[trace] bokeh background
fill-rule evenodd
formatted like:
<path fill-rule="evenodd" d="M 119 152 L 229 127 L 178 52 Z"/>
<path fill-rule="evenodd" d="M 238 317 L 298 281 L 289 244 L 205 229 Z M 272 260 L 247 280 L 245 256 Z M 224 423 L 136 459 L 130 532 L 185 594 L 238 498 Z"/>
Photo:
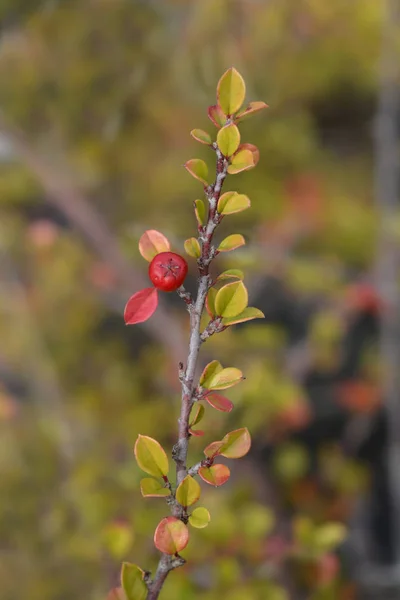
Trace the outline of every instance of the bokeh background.
<path fill-rule="evenodd" d="M 165 294 L 154 318 L 142 326 L 125 327 L 122 314 L 127 297 L 147 284 L 146 264 L 138 253 L 137 242 L 145 228 L 160 229 L 182 253 L 184 239 L 196 233 L 192 205 L 202 189 L 181 166 L 191 157 L 205 158 L 212 169 L 214 156 L 188 136 L 195 126 L 217 133 L 206 115 L 220 75 L 233 64 L 246 79 L 249 100 L 265 100 L 270 108 L 241 125 L 242 138 L 259 146 L 262 156 L 256 170 L 233 177 L 227 186 L 250 195 L 253 209 L 225 220 L 220 234 L 236 231 L 246 236 L 246 248 L 218 260 L 218 268 L 243 267 L 252 303 L 263 310 L 267 318 L 214 336 L 203 348 L 202 364 L 212 357 L 242 369 L 248 378 L 229 395 L 236 407 L 230 415 L 207 410 L 204 437 L 192 439 L 190 461 L 197 462 L 205 444 L 240 426 L 249 426 L 254 442 L 249 456 L 232 464 L 232 480 L 220 489 L 204 488 L 203 503 L 213 515 L 207 530 L 193 530 L 190 546 L 183 553 L 189 564 L 170 575 L 162 597 L 173 600 L 282 600 L 338 600 L 398 598 L 400 577 L 399 330 L 398 266 L 400 235 L 398 143 L 400 32 L 396 1 L 366 0 L 0 0 L 0 600 L 103 600 L 117 581 L 121 560 L 136 562 L 144 569 L 154 568 L 159 557 L 152 544 L 153 529 L 167 510 L 162 500 L 141 498 L 132 448 L 138 432 L 157 438 L 168 448 L 174 443 L 179 399 L 177 365 L 186 355 L 188 316 L 179 297 Z M 193 263 L 187 287 L 194 289 L 196 275 Z"/>

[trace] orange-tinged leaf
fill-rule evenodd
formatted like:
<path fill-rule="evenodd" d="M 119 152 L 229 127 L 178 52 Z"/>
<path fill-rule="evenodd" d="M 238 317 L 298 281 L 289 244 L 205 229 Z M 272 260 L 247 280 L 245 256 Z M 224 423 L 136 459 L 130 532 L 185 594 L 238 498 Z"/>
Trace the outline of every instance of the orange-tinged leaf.
<path fill-rule="evenodd" d="M 209 512 L 206 508 L 202 507 L 197 507 L 199 508 L 194 509 L 189 518 L 189 522 L 193 527 L 198 528 L 203 528 L 207 526 L 211 518 Z"/>
<path fill-rule="evenodd" d="M 237 150 L 239 146 L 240 142 L 240 133 L 236 125 L 232 124 L 225 126 L 218 131 L 217 138 L 217 143 L 218 147 L 221 152 L 225 157 L 229 157 L 233 155 Z"/>
<path fill-rule="evenodd" d="M 176 491 L 176 499 L 183 507 L 187 507 L 192 505 L 199 500 L 201 493 L 201 489 L 199 484 L 194 478 L 189 475 L 187 475 L 183 480 L 178 487 Z"/>
<path fill-rule="evenodd" d="M 255 166 L 254 162 L 253 153 L 247 149 L 243 149 L 236 153 L 231 159 L 231 163 L 228 167 L 228 174 L 236 174 L 241 172 L 252 168 Z"/>
<path fill-rule="evenodd" d="M 236 69 L 232 67 L 225 72 L 220 79 L 217 86 L 217 95 L 218 103 L 222 110 L 227 115 L 231 115 L 237 112 L 241 107 L 244 101 L 246 89 L 245 87 L 245 83 L 242 77 Z"/>
<path fill-rule="evenodd" d="M 200 386 L 204 387 L 208 387 L 208 384 L 215 375 L 223 370 L 223 368 L 220 362 L 215 360 L 206 365 L 200 377 L 199 382 Z"/>
<path fill-rule="evenodd" d="M 171 493 L 169 489 L 163 486 L 161 482 L 156 479 L 152 478 L 143 478 L 140 482 L 141 493 L 143 497 L 165 497 L 170 495 Z"/>
<path fill-rule="evenodd" d="M 201 226 L 205 224 L 206 220 L 206 208 L 204 203 L 202 199 L 198 199 L 194 201 L 194 205 L 195 215 L 199 226 Z"/>
<path fill-rule="evenodd" d="M 209 289 L 206 299 L 206 309 L 210 317 L 212 318 L 216 315 L 215 308 L 215 298 L 217 294 L 217 289 L 213 288 Z"/>
<path fill-rule="evenodd" d="M 161 445 L 154 439 L 147 436 L 139 435 L 136 441 L 134 451 L 137 463 L 140 468 L 147 473 L 156 477 L 166 476 L 168 473 L 169 467 L 167 455 Z"/>
<path fill-rule="evenodd" d="M 258 147 L 253 144 L 249 143 L 245 143 L 240 145 L 238 149 L 238 153 L 242 151 L 243 150 L 248 150 L 252 153 L 253 157 L 254 166 L 255 166 L 259 163 L 260 153 Z"/>
<path fill-rule="evenodd" d="M 226 389 L 235 385 L 239 383 L 243 379 L 243 375 L 241 371 L 236 368 L 230 367 L 224 369 L 216 374 L 209 380 L 207 380 L 207 385 L 203 387 L 206 387 L 211 390 L 219 390 Z"/>
<path fill-rule="evenodd" d="M 216 441 L 211 443 L 204 449 L 204 453 L 207 458 L 212 458 L 219 455 L 219 451 L 223 444 L 223 442 L 221 441 Z"/>
<path fill-rule="evenodd" d="M 223 485 L 228 480 L 230 476 L 230 472 L 229 468 L 225 465 L 221 464 L 216 464 L 209 467 L 201 467 L 199 470 L 199 476 L 207 483 L 216 487 Z"/>
<path fill-rule="evenodd" d="M 224 396 L 215 393 L 211 393 L 205 397 L 206 401 L 214 408 L 219 411 L 224 412 L 230 412 L 233 408 L 233 403 L 229 399 Z"/>
<path fill-rule="evenodd" d="M 224 326 L 229 326 L 259 318 L 265 318 L 265 315 L 258 309 L 254 307 L 247 307 L 239 314 L 234 317 L 224 318 L 222 322 Z"/>
<path fill-rule="evenodd" d="M 242 234 L 231 234 L 224 239 L 217 248 L 218 252 L 226 252 L 231 251 L 245 245 L 245 240 Z"/>
<path fill-rule="evenodd" d="M 144 572 L 137 565 L 124 562 L 121 571 L 121 583 L 127 600 L 144 600 L 147 598 L 148 590 L 144 580 L 143 582 Z"/>
<path fill-rule="evenodd" d="M 235 192 L 225 192 L 220 198 L 218 202 L 218 207 L 217 209 L 220 214 L 227 215 L 238 213 L 244 211 L 251 206 L 250 200 L 247 196 L 243 194 L 239 194 Z"/>
<path fill-rule="evenodd" d="M 107 600 L 127 600 L 127 598 L 122 587 L 116 587 L 118 588 L 113 588 L 109 593 L 107 597 Z"/>
<path fill-rule="evenodd" d="M 216 314 L 225 318 L 229 318 L 234 317 L 242 313 L 247 306 L 248 302 L 248 293 L 246 288 L 242 281 L 239 280 L 225 285 L 218 291 L 215 300 L 215 306 Z"/>
<path fill-rule="evenodd" d="M 191 413 L 189 420 L 189 424 L 191 428 L 192 427 L 197 424 L 201 421 L 205 413 L 205 409 L 203 405 L 198 402 L 196 402 L 193 407 Z"/>
<path fill-rule="evenodd" d="M 124 319 L 126 325 L 131 325 L 143 322 L 150 318 L 157 308 L 158 302 L 158 298 L 157 289 L 153 287 L 143 289 L 131 296 L 126 305 L 124 311 Z"/>
<path fill-rule="evenodd" d="M 215 105 L 211 106 L 208 109 L 208 116 L 209 118 L 217 128 L 220 128 L 224 126 L 226 122 L 227 118 L 226 116 L 219 105 Z"/>
<path fill-rule="evenodd" d="M 221 273 L 217 278 L 217 280 L 232 279 L 236 279 L 243 280 L 244 278 L 244 274 L 241 270 L 237 269 L 229 269 Z"/>
<path fill-rule="evenodd" d="M 185 167 L 190 174 L 195 178 L 202 182 L 205 186 L 209 186 L 208 179 L 208 168 L 206 164 L 203 160 L 199 159 L 191 159 L 185 163 Z"/>
<path fill-rule="evenodd" d="M 197 239 L 198 238 L 193 237 L 188 239 L 184 242 L 184 247 L 187 254 L 192 257 L 198 259 L 201 255 L 201 250 L 200 245 Z"/>
<path fill-rule="evenodd" d="M 212 144 L 212 140 L 210 135 L 208 133 L 201 129 L 193 129 L 190 133 L 191 136 L 197 141 L 203 144 L 210 145 Z"/>
<path fill-rule="evenodd" d="M 139 240 L 139 251 L 143 258 L 149 262 L 158 254 L 162 252 L 166 252 L 170 250 L 170 243 L 168 239 L 160 232 L 156 230 L 146 230 Z"/>
<path fill-rule="evenodd" d="M 238 122 L 266 108 L 268 108 L 268 106 L 265 102 L 261 101 L 252 101 L 254 102 L 250 102 L 248 106 L 243 110 L 239 112 L 236 116 L 235 121 Z"/>
<path fill-rule="evenodd" d="M 225 435 L 222 441 L 222 445 L 219 451 L 219 454 L 227 458 L 240 458 L 247 454 L 251 446 L 251 438 L 249 432 L 247 428 L 242 428 L 231 432 Z"/>
<path fill-rule="evenodd" d="M 169 517 L 163 518 L 157 527 L 154 536 L 154 542 L 157 549 L 169 555 L 173 555 L 180 552 L 182 550 L 187 546 L 189 539 L 189 533 L 188 529 L 184 523 L 178 519 L 170 515 Z"/>
<path fill-rule="evenodd" d="M 189 432 L 192 436 L 199 437 L 203 436 L 204 435 L 204 431 L 202 430 L 194 430 L 191 428 L 189 428 Z"/>

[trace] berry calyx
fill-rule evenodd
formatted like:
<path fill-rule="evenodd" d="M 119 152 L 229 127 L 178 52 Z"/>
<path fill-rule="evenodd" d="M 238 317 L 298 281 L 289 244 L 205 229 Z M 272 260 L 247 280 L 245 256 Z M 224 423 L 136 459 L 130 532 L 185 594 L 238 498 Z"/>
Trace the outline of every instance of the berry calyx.
<path fill-rule="evenodd" d="M 169 252 L 161 252 L 154 257 L 149 266 L 149 276 L 151 281 L 156 288 L 168 292 L 173 291 L 180 287 L 185 279 L 188 269 L 187 261 L 181 256 L 175 253 Z"/>

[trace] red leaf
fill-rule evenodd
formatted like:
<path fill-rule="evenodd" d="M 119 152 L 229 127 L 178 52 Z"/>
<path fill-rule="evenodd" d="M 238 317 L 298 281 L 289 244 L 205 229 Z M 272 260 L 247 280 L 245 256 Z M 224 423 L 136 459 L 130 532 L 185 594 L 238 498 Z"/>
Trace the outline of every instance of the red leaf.
<path fill-rule="evenodd" d="M 193 436 L 197 437 L 205 435 L 203 430 L 197 430 L 189 429 L 189 433 Z"/>
<path fill-rule="evenodd" d="M 230 412 L 233 408 L 233 403 L 229 399 L 222 395 L 213 393 L 206 396 L 205 398 L 210 405 L 217 410 L 223 412 Z"/>
<path fill-rule="evenodd" d="M 158 550 L 167 554 L 172 555 L 177 553 L 184 549 L 188 543 L 189 539 L 189 534 L 188 529 L 184 523 L 175 517 L 170 516 L 162 519 L 156 529 L 154 537 L 154 543 Z"/>
<path fill-rule="evenodd" d="M 125 324 L 130 325 L 146 321 L 146 320 L 152 316 L 156 309 L 158 304 L 158 299 L 157 290 L 153 287 L 149 288 L 146 288 L 134 294 L 128 301 L 125 307 L 124 314 Z"/>
<path fill-rule="evenodd" d="M 199 470 L 199 475 L 207 484 L 213 485 L 217 487 L 222 485 L 228 480 L 230 476 L 230 472 L 229 468 L 225 465 L 221 464 L 217 464 L 210 467 L 201 467 Z"/>
<path fill-rule="evenodd" d="M 220 128 L 224 126 L 226 122 L 226 116 L 223 111 L 219 105 L 213 105 L 208 108 L 208 116 L 209 118 L 217 128 Z"/>

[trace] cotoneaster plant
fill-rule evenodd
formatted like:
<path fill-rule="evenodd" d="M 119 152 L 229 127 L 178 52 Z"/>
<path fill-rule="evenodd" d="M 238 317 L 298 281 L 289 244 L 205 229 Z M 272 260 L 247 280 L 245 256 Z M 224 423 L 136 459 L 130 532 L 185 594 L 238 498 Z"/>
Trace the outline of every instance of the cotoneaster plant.
<path fill-rule="evenodd" d="M 154 544 L 161 554 L 157 570 L 154 575 L 134 564 L 124 563 L 121 572 L 121 587 L 111 590 L 108 600 L 156 600 L 170 571 L 184 564 L 186 560 L 179 554 L 187 545 L 190 538 L 189 527 L 205 528 L 211 519 L 206 507 L 193 507 L 201 497 L 201 487 L 196 477 L 213 486 L 222 486 L 230 477 L 229 467 L 217 462 L 219 456 L 235 459 L 243 457 L 250 450 L 251 438 L 246 427 L 225 434 L 221 440 L 214 441 L 204 449 L 204 457 L 191 467 L 187 465 L 188 446 L 191 436 L 200 436 L 205 433 L 195 428 L 203 417 L 206 405 L 221 412 L 231 412 L 233 403 L 220 392 L 241 382 L 243 378 L 242 372 L 236 367 L 225 367 L 216 359 L 206 365 L 198 381 L 194 380 L 201 345 L 212 335 L 220 333 L 230 326 L 264 316 L 260 310 L 248 306 L 248 292 L 243 282 L 244 274 L 238 269 L 231 269 L 223 272 L 214 279 L 210 276 L 210 265 L 219 254 L 234 250 L 245 244 L 243 236 L 235 232 L 216 244 L 213 237 L 221 221 L 228 216 L 250 208 L 250 200 L 246 195 L 232 191 L 221 193 L 226 177 L 254 168 L 259 160 L 259 150 L 251 143 L 242 143 L 238 125 L 244 119 L 268 107 L 264 102 L 250 102 L 246 108 L 242 108 L 245 97 L 245 82 L 236 69 L 230 67 L 219 80 L 217 88 L 217 104 L 209 107 L 208 116 L 217 129 L 216 141 L 205 131 L 196 128 L 190 133 L 195 140 L 208 146 L 216 154 L 216 174 L 214 182 L 210 184 L 207 164 L 202 159 L 190 159 L 184 166 L 190 174 L 203 184 L 205 199 L 194 200 L 194 211 L 197 222 L 198 235 L 185 241 L 184 248 L 188 256 L 196 260 L 199 273 L 197 295 L 195 299 L 182 287 L 189 268 L 186 261 L 180 254 L 172 252 L 167 238 L 160 231 L 146 230 L 139 242 L 139 252 L 149 263 L 149 278 L 153 286 L 137 292 L 127 301 L 124 314 L 125 324 L 132 325 L 148 320 L 157 308 L 158 292 L 177 292 L 186 304 L 190 318 L 190 335 L 187 361 L 179 364 L 179 379 L 183 388 L 177 441 L 172 450 L 172 458 L 175 464 L 175 478 L 171 473 L 170 460 L 158 441 L 146 435 L 139 435 L 135 443 L 134 452 L 138 466 L 151 477 L 142 478 L 140 485 L 142 496 L 165 498 L 167 515 L 157 525 L 154 535 Z M 203 311 L 209 314 L 208 324 L 201 330 Z"/>

